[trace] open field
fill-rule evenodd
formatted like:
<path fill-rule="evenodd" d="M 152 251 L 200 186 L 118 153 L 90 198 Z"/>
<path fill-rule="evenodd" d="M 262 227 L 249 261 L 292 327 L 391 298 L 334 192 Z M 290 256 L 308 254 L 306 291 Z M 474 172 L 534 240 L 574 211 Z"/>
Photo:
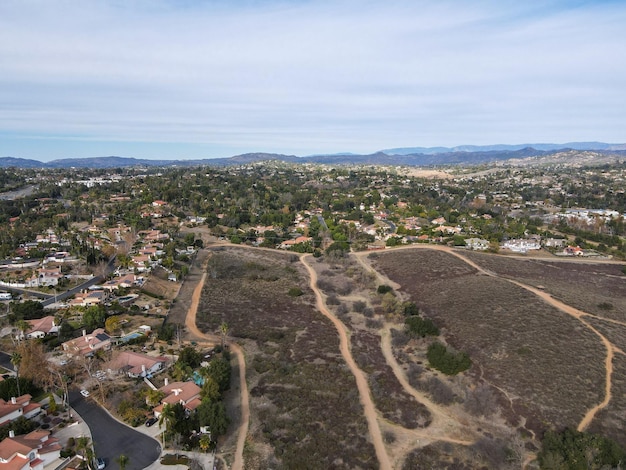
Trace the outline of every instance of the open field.
<path fill-rule="evenodd" d="M 604 360 L 606 351 L 596 335 L 574 318 L 547 304 L 531 293 L 506 281 L 480 274 L 475 269 L 448 253 L 425 249 L 381 253 L 374 256 L 374 265 L 402 287 L 400 291 L 407 294 L 431 318 L 443 329 L 442 334 L 451 345 L 468 353 L 474 362 L 471 372 L 492 384 L 511 402 L 511 408 L 521 415 L 510 419 L 517 419 L 538 435 L 547 427 L 576 426 L 589 408 L 603 400 L 605 375 Z"/>
<path fill-rule="evenodd" d="M 354 379 L 340 356 L 336 331 L 330 322 L 312 307 L 313 298 L 302 264 L 292 255 L 260 250 L 225 248 L 213 252 L 208 263 L 208 274 L 197 316 L 198 327 L 204 331 L 217 332 L 222 321 L 228 324 L 230 336 L 247 339 L 243 344 L 246 351 L 250 397 L 251 421 L 245 455 L 246 469 L 263 468 L 379 468 L 373 447 L 366 437 L 368 433 Z M 300 296 L 290 296 L 288 291 L 297 287 L 304 293 Z"/>
<path fill-rule="evenodd" d="M 580 310 L 603 317 L 626 322 L 626 276 L 621 271 L 622 265 L 611 263 L 596 263 L 584 260 L 571 260 L 555 261 L 497 256 L 467 251 L 462 254 L 482 267 L 503 277 L 514 279 L 529 285 L 536 287 L 540 286 L 554 297 Z"/>

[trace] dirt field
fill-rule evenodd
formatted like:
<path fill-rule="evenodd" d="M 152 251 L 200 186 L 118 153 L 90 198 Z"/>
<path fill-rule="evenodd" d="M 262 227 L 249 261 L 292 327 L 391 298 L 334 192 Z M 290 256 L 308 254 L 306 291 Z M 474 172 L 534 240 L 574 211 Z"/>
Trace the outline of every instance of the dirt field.
<path fill-rule="evenodd" d="M 246 469 L 278 467 L 287 468 L 379 468 L 373 447 L 366 438 L 368 432 L 353 378 L 339 355 L 337 334 L 331 323 L 313 308 L 314 297 L 308 287 L 308 278 L 298 257 L 281 253 L 232 247 L 215 249 L 209 261 L 206 282 L 197 316 L 198 327 L 205 331 L 216 332 L 222 322 L 228 323 L 230 337 L 244 338 L 250 395 L 251 420 L 245 455 Z M 299 288 L 304 295 L 288 295 L 292 288 Z"/>
<path fill-rule="evenodd" d="M 504 277 L 515 279 L 535 287 L 540 286 L 554 297 L 578 309 L 603 317 L 626 322 L 626 276 L 621 271 L 622 265 L 618 264 L 598 263 L 583 261 L 577 262 L 569 261 L 554 261 L 497 256 L 473 252 L 465 252 L 464 255 L 486 269 Z"/>
<path fill-rule="evenodd" d="M 444 330 L 443 334 L 450 344 L 468 353 L 474 362 L 472 373 L 497 387 L 516 415 L 509 418 L 512 422 L 516 419 L 538 435 L 548 426 L 576 426 L 588 408 L 603 400 L 604 366 L 604 349 L 596 336 L 576 320 L 547 304 L 528 292 L 503 280 L 478 274 L 475 270 L 449 254 L 430 250 L 402 250 L 378 255 L 374 264 L 392 279 L 402 285 L 401 291 L 406 293 Z"/>
<path fill-rule="evenodd" d="M 582 425 L 623 442 L 626 409 L 624 349 L 626 326 L 620 323 L 620 293 L 611 308 L 599 307 L 599 296 L 579 305 L 596 305 L 597 316 L 566 309 L 562 304 L 546 302 L 544 290 L 530 290 L 506 280 L 510 277 L 555 294 L 566 292 L 567 281 L 586 279 L 597 289 L 611 289 L 622 280 L 609 265 L 588 266 L 559 277 L 540 274 L 565 268 L 522 259 L 471 257 L 478 265 L 471 265 L 449 252 L 424 248 L 355 255 L 343 261 L 307 258 L 306 264 L 316 271 L 307 272 L 297 255 L 273 251 L 230 246 L 212 248 L 196 322 L 203 332 L 219 335 L 220 323 L 228 323 L 229 335 L 245 348 L 250 399 L 250 425 L 244 453 L 245 468 L 456 468 L 519 468 L 530 460 L 545 428 Z M 392 285 L 398 302 L 413 300 L 443 331 L 438 339 L 469 354 L 474 364 L 469 372 L 448 378 L 428 368 L 425 353 L 430 339 L 410 340 L 404 336 L 402 315 L 390 313 L 388 300 L 375 293 L 379 284 Z M 193 269 L 171 310 L 169 321 L 184 322 L 194 284 L 202 273 Z M 233 427 L 237 428 L 237 405 L 234 399 Z M 486 401 L 479 403 L 485 414 L 475 413 L 478 398 Z M 314 294 L 308 284 L 317 277 Z M 235 434 L 225 446 L 234 446 Z"/>

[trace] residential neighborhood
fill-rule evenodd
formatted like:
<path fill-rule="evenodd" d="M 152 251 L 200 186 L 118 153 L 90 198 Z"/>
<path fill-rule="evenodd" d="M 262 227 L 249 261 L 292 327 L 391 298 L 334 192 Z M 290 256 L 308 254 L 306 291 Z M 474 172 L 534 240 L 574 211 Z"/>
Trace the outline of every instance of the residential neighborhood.
<path fill-rule="evenodd" d="M 36 186 L 31 196 L 8 200 L 2 205 L 0 231 L 0 310 L 4 310 L 1 342 L 13 365 L 5 371 L 6 393 L 0 400 L 0 416 L 4 425 L 19 421 L 0 444 L 0 467 L 28 460 L 32 469 L 56 468 L 51 462 L 69 462 L 85 453 L 54 438 L 57 432 L 78 422 L 70 411 L 69 398 L 77 393 L 89 404 L 106 407 L 115 419 L 159 439 L 160 445 L 214 452 L 229 428 L 231 411 L 223 404 L 230 385 L 230 352 L 223 350 L 216 330 L 214 343 L 200 346 L 181 339 L 180 326 L 167 322 L 172 307 L 189 299 L 178 297 L 197 256 L 205 247 L 242 246 L 338 259 L 344 253 L 377 252 L 415 244 L 522 258 L 536 257 L 622 261 L 626 256 L 626 202 L 621 184 L 626 177 L 624 164 L 573 171 L 563 168 L 512 166 L 469 170 L 449 169 L 446 178 L 415 177 L 410 169 L 367 166 L 347 167 L 271 163 L 196 170 L 128 168 L 113 172 L 87 170 L 0 170 L 9 179 Z"/>

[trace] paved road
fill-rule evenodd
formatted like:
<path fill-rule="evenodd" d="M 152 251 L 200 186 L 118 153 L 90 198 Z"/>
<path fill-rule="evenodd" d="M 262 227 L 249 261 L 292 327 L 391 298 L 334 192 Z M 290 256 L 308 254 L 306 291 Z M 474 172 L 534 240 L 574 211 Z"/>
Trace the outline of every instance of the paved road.
<path fill-rule="evenodd" d="M 0 352 L 0 366 L 1 366 L 8 370 L 13 371 L 15 370 L 13 365 L 11 362 L 11 355 L 4 352 Z"/>
<path fill-rule="evenodd" d="M 142 470 L 148 467 L 160 457 L 161 445 L 155 440 L 117 421 L 104 410 L 89 399 L 85 399 L 76 391 L 71 391 L 70 396 L 70 404 L 87 424 L 91 432 L 97 457 L 105 459 L 108 468 L 117 468 L 116 459 L 122 454 L 130 457 L 126 470 Z"/>

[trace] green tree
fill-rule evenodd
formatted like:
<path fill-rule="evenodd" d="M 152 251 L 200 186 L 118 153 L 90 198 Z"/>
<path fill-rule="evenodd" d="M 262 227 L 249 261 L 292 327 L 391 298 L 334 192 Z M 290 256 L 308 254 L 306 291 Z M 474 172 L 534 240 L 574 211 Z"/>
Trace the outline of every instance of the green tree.
<path fill-rule="evenodd" d="M 219 386 L 220 393 L 222 393 L 230 387 L 231 367 L 230 362 L 223 357 L 217 357 L 210 362 L 206 369 L 205 375 L 213 379 Z"/>
<path fill-rule="evenodd" d="M 406 318 L 405 323 L 406 329 L 410 336 L 416 337 L 435 336 L 439 336 L 439 330 L 430 319 L 424 319 L 418 316 L 414 315 Z"/>
<path fill-rule="evenodd" d="M 165 442 L 166 435 L 168 431 L 168 428 L 172 428 L 175 421 L 175 411 L 172 405 L 168 403 L 166 403 L 163 408 L 159 417 L 159 429 L 163 424 L 165 428 L 163 434 L 163 448 L 165 448 Z"/>
<path fill-rule="evenodd" d="M 212 439 L 216 439 L 217 437 L 226 433 L 230 421 L 227 415 L 223 402 L 211 402 L 205 401 L 198 406 L 197 410 L 199 422 L 201 426 L 208 426 L 212 434 Z"/>
<path fill-rule="evenodd" d="M 210 450 L 212 442 L 211 441 L 211 437 L 207 434 L 203 434 L 199 441 L 199 446 L 202 451 L 206 453 Z"/>
<path fill-rule="evenodd" d="M 93 331 L 94 329 L 104 327 L 107 315 L 105 307 L 101 305 L 94 306 L 88 307 L 83 316 L 83 323 L 86 328 Z"/>
<path fill-rule="evenodd" d="M 468 369 L 471 365 L 471 361 L 469 357 L 466 353 L 449 351 L 443 343 L 435 342 L 429 346 L 427 353 L 428 360 L 431 366 L 447 375 L 454 375 Z"/>
<path fill-rule="evenodd" d="M 541 469 L 598 470 L 605 468 L 619 468 L 626 459 L 626 452 L 616 442 L 601 436 L 568 428 L 561 432 L 549 431 L 545 434 L 542 444 L 542 450 L 538 455 L 538 459 Z"/>

